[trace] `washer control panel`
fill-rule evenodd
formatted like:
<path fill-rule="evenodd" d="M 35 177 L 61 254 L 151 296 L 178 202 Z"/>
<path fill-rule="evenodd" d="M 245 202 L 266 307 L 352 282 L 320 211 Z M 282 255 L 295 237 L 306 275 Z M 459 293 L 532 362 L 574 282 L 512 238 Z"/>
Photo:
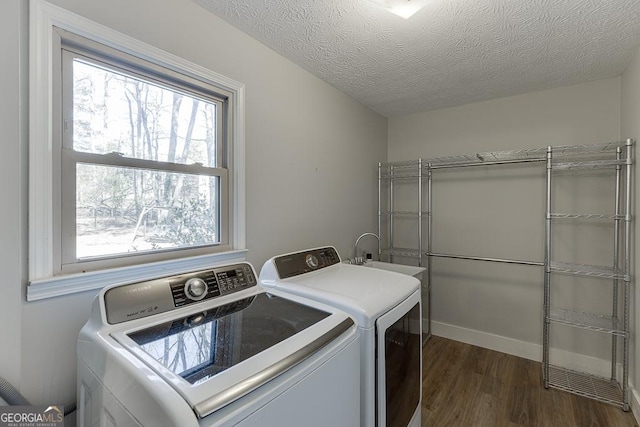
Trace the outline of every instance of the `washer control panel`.
<path fill-rule="evenodd" d="M 179 307 L 189 304 L 228 294 L 257 285 L 256 276 L 249 264 L 242 263 L 230 266 L 222 267 L 181 276 L 177 276 L 169 279 L 174 303 L 175 307 Z"/>
<path fill-rule="evenodd" d="M 188 305 L 201 302 L 253 287 L 257 285 L 256 275 L 251 265 L 247 263 L 240 263 L 196 272 L 119 286 L 107 290 L 103 296 L 107 322 L 113 324 L 150 316 Z"/>
<path fill-rule="evenodd" d="M 340 258 L 334 247 L 325 247 L 281 256 L 274 259 L 275 264 L 278 274 L 281 279 L 285 279 L 331 266 L 340 262 Z"/>

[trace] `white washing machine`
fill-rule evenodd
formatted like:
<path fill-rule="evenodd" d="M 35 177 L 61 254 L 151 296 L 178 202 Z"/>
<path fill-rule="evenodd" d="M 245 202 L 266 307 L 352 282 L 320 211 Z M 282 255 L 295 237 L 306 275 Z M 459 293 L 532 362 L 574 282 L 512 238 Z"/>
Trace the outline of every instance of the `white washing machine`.
<path fill-rule="evenodd" d="M 186 274 L 108 288 L 100 292 L 94 303 L 91 317 L 80 333 L 78 344 L 78 426 L 143 426 L 147 427 L 236 426 L 246 427 L 357 426 L 360 422 L 359 401 L 360 340 L 354 321 L 345 313 L 333 307 L 275 290 L 267 292 L 257 285 L 256 275 L 250 263 L 242 263 Z"/>
<path fill-rule="evenodd" d="M 421 425 L 422 355 L 421 334 L 421 303 L 420 282 L 414 277 L 381 270 L 342 263 L 334 247 L 323 247 L 277 256 L 266 262 L 260 273 L 260 284 L 269 289 L 276 289 L 292 294 L 302 296 L 333 306 L 350 314 L 356 321 L 361 339 L 361 425 L 367 427 L 416 427 Z"/>

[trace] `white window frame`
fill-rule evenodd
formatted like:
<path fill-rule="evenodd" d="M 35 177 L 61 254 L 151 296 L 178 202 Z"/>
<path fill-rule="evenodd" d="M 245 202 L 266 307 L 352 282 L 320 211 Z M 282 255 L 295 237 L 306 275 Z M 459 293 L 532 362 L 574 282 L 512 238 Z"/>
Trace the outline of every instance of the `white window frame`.
<path fill-rule="evenodd" d="M 55 222 L 61 224 L 61 232 L 54 234 L 54 245 L 61 248 L 54 261 L 54 268 L 60 265 L 62 269 L 54 275 L 84 272 L 129 265 L 137 265 L 147 262 L 226 251 L 230 249 L 230 209 L 228 165 L 233 163 L 225 142 L 232 139 L 232 118 L 228 111 L 233 108 L 233 101 L 229 93 L 208 81 L 204 82 L 184 74 L 177 73 L 69 32 L 56 27 L 57 38 L 54 42 L 54 97 L 62 100 L 54 105 L 54 124 L 69 123 L 54 130 L 53 147 L 54 153 L 61 153 L 61 159 L 54 161 L 54 185 L 62 190 L 60 194 L 54 193 L 54 205 L 63 206 L 58 217 L 54 216 Z M 215 177 L 218 181 L 218 219 L 217 242 L 205 245 L 136 252 L 125 254 L 119 253 L 81 259 L 77 257 L 76 220 L 76 168 L 81 163 L 117 167 Z M 208 103 L 216 105 L 216 138 L 217 152 L 215 165 L 174 163 L 114 154 L 78 151 L 74 149 L 73 132 L 73 64 L 76 58 L 95 67 L 103 67 L 114 72 L 123 74 L 189 97 L 196 97 Z"/>
<path fill-rule="evenodd" d="M 245 257 L 245 208 L 244 85 L 233 80 L 51 4 L 42 0 L 30 0 L 29 80 L 29 285 L 27 289 L 27 300 L 31 301 L 104 287 L 110 285 L 130 282 L 206 268 L 221 264 L 243 261 Z M 54 220 L 61 206 L 54 206 L 54 159 L 56 155 L 53 140 L 54 131 L 57 125 L 54 120 L 54 88 L 54 59 L 53 50 L 56 38 L 54 26 L 165 68 L 213 83 L 230 94 L 233 120 L 228 149 L 232 151 L 230 168 L 231 232 L 228 251 L 75 274 L 55 275 L 61 268 L 56 263 L 56 253 L 54 234 L 59 226 Z"/>

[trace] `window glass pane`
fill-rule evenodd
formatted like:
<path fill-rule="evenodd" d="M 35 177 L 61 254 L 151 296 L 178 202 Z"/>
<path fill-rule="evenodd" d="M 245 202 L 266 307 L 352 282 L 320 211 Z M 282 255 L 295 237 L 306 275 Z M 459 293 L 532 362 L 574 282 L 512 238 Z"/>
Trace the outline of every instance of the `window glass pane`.
<path fill-rule="evenodd" d="M 150 160 L 186 164 L 198 163 L 212 167 L 216 167 L 216 124 L 217 104 L 213 102 L 151 83 L 132 76 L 104 68 L 75 57 L 73 61 L 73 150 L 101 154 L 117 152 L 129 157 Z"/>
<path fill-rule="evenodd" d="M 98 165 L 77 164 L 76 175 L 76 255 L 78 259 L 129 253 L 216 244 L 220 242 L 219 178 L 216 177 Z"/>

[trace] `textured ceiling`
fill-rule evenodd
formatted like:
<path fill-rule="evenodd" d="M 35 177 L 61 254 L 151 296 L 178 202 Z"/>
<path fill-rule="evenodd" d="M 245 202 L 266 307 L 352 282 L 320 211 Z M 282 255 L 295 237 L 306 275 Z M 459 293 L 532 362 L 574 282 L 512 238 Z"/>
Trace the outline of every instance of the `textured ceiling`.
<path fill-rule="evenodd" d="M 365 0 L 192 0 L 205 8 L 379 113 L 392 117 L 621 75 L 640 44 L 640 0 L 430 0 L 425 7 L 407 21 Z"/>

